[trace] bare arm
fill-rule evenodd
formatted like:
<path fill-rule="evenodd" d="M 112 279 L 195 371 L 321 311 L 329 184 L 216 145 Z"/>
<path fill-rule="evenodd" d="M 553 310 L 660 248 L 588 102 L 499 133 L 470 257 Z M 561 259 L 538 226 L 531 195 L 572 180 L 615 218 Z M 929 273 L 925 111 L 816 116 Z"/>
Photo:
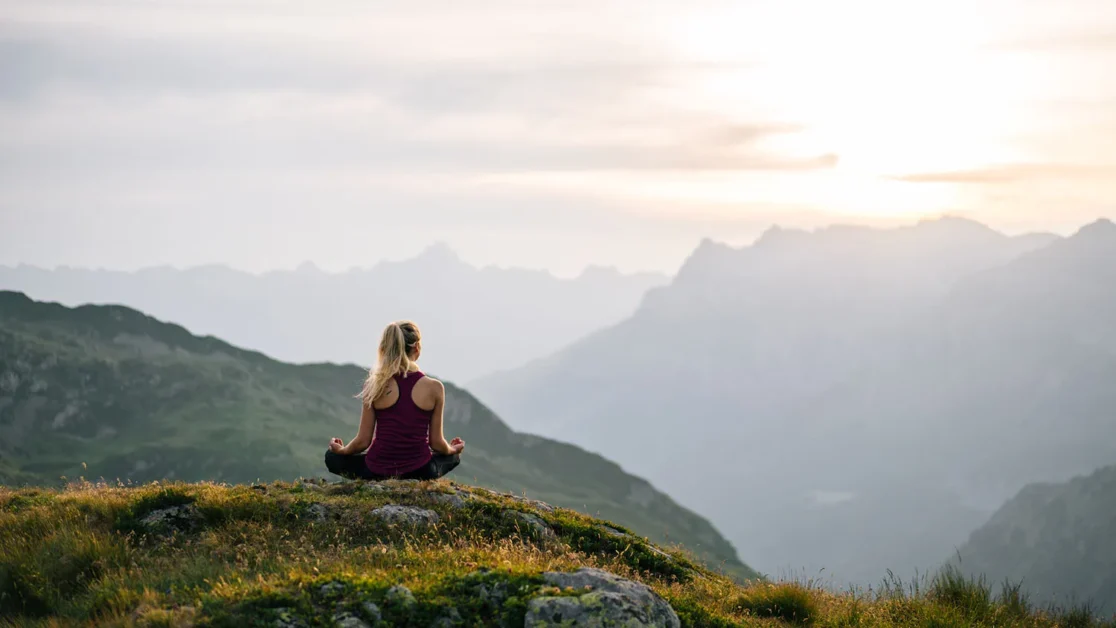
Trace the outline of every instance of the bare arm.
<path fill-rule="evenodd" d="M 375 411 L 371 406 L 364 404 L 362 410 L 360 424 L 357 435 L 346 445 L 340 448 L 338 452 L 342 455 L 348 455 L 357 454 L 363 452 L 372 443 L 376 422 Z"/>
<path fill-rule="evenodd" d="M 460 453 L 464 447 L 464 442 L 459 439 L 454 439 L 453 443 L 449 443 L 445 439 L 443 431 L 443 421 L 445 401 L 445 389 L 442 383 L 434 380 L 436 384 L 435 393 L 436 397 L 430 426 L 429 443 L 432 450 L 438 453 L 449 455 Z"/>

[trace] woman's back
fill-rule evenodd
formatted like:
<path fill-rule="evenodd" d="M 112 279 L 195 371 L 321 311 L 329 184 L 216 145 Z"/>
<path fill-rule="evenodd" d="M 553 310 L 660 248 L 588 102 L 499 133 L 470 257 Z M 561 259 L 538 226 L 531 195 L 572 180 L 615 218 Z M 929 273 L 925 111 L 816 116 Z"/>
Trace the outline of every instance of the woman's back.
<path fill-rule="evenodd" d="M 376 368 L 370 370 L 359 397 L 362 401 L 360 424 L 356 437 L 346 444 L 338 438 L 332 438 L 324 460 L 330 471 L 346 477 L 378 480 L 388 477 L 429 480 L 441 477 L 458 466 L 466 443 L 458 437 L 447 443 L 443 430 L 443 419 L 446 397 L 444 385 L 438 380 L 426 377 L 418 370 L 417 361 L 422 352 L 420 331 L 412 321 L 398 321 L 387 326 L 381 338 Z"/>
<path fill-rule="evenodd" d="M 430 409 L 422 408 L 416 401 L 416 388 L 425 376 L 421 372 L 413 371 L 405 374 L 395 375 L 392 389 L 373 405 L 375 416 L 375 430 L 373 440 L 366 457 L 366 464 L 372 472 L 384 475 L 395 475 L 409 472 L 428 464 L 432 455 L 429 445 L 429 433 L 433 410 L 432 403 Z"/>

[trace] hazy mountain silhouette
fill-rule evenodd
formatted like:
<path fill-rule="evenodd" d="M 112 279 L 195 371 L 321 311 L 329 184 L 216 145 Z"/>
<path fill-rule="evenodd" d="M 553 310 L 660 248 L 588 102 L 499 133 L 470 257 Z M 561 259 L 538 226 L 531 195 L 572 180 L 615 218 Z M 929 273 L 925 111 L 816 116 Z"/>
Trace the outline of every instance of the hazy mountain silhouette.
<path fill-rule="evenodd" d="M 1021 584 L 1033 601 L 1040 604 L 1066 604 L 1073 601 L 1091 603 L 1100 614 L 1116 612 L 1116 466 L 1108 466 L 1087 476 L 1077 477 L 1066 483 L 1028 485 L 994 514 L 988 522 L 974 533 L 952 561 L 965 573 L 983 575 L 993 584 L 1007 580 Z"/>
<path fill-rule="evenodd" d="M 760 570 L 825 570 L 840 582 L 876 583 L 888 567 L 903 575 L 934 567 L 999 505 L 1027 482 L 1064 479 L 1116 459 L 1112 435 L 1116 369 L 1116 226 L 1102 220 L 1068 239 L 1038 235 L 1012 239 L 971 221 L 946 219 L 897 230 L 838 227 L 812 232 L 775 229 L 744 249 L 703 242 L 670 286 L 650 291 L 635 316 L 527 367 L 479 381 L 470 386 L 515 427 L 574 442 L 614 458 L 712 518 Z"/>
<path fill-rule="evenodd" d="M 0 289 L 22 291 L 34 298 L 57 301 L 69 305 L 114 303 L 135 307 L 156 316 L 178 321 L 201 333 L 215 335 L 293 362 L 337 361 L 371 364 L 383 326 L 392 320 L 409 317 L 419 323 L 427 339 L 424 360 L 430 370 L 460 381 L 523 363 L 553 352 L 594 330 L 630 315 L 647 289 L 665 283 L 668 278 L 653 273 L 624 275 L 612 269 L 591 268 L 575 279 L 559 279 L 543 271 L 491 268 L 478 269 L 460 260 L 448 246 L 438 243 L 411 260 L 381 263 L 370 269 L 328 274 L 308 262 L 291 271 L 277 271 L 253 275 L 217 265 L 180 270 L 164 267 L 128 272 L 63 268 L 48 270 L 25 266 L 0 268 Z"/>

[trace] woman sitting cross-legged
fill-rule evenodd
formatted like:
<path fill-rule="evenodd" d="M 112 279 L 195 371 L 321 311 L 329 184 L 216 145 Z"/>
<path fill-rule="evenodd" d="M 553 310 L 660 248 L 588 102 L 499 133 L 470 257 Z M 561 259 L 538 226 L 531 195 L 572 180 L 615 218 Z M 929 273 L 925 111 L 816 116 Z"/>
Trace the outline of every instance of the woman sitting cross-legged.
<path fill-rule="evenodd" d="M 391 478 L 428 480 L 441 477 L 458 466 L 465 443 L 458 437 L 447 443 L 443 434 L 443 413 L 445 402 L 445 388 L 441 381 L 423 375 L 416 363 L 421 353 L 421 335 L 416 325 L 408 320 L 387 325 L 381 340 L 377 366 L 370 372 L 360 396 L 363 406 L 358 434 L 346 445 L 340 438 L 333 438 L 325 455 L 325 464 L 330 472 L 344 477 L 377 480 Z"/>

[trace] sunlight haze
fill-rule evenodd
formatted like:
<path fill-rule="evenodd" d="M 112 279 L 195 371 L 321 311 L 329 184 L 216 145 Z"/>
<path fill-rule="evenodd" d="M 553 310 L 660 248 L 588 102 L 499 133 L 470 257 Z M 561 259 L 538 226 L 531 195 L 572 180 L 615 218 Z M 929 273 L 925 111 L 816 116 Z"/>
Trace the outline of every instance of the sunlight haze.
<path fill-rule="evenodd" d="M 886 226 L 944 214 L 965 215 L 1012 234 L 1040 230 L 1066 234 L 1091 219 L 1116 216 L 1116 164 L 1110 144 L 1116 128 L 1116 4 L 1104 0 L 892 2 L 882 0 L 762 2 L 455 3 L 257 2 L 0 0 L 0 263 L 121 267 L 221 263 L 253 271 L 294 267 L 308 259 L 332 271 L 415 255 L 433 240 L 445 241 L 471 263 L 542 268 L 572 276 L 593 262 L 630 270 L 674 271 L 703 236 L 738 244 L 752 241 L 770 225 L 814 227 L 841 221 Z"/>

